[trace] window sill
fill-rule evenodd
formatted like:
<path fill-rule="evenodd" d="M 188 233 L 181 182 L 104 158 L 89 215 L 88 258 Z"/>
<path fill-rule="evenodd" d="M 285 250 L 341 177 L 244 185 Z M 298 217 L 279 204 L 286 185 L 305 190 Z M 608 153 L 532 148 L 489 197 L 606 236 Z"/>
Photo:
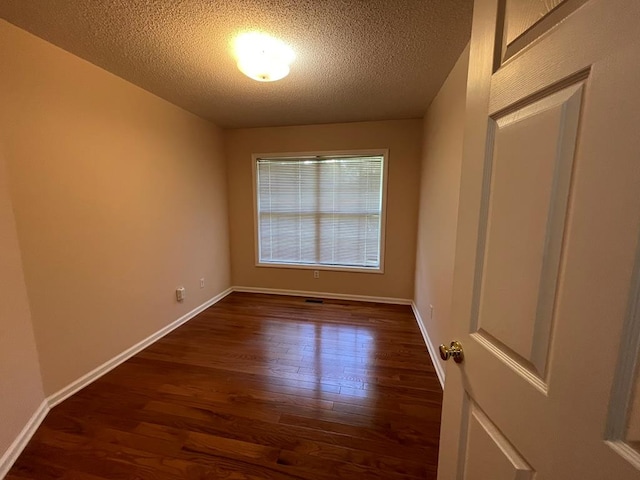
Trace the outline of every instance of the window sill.
<path fill-rule="evenodd" d="M 256 263 L 255 267 L 277 268 L 307 270 L 330 271 L 356 273 L 384 274 L 384 270 L 383 267 L 373 268 L 357 267 L 325 265 L 299 264 L 275 263 Z"/>

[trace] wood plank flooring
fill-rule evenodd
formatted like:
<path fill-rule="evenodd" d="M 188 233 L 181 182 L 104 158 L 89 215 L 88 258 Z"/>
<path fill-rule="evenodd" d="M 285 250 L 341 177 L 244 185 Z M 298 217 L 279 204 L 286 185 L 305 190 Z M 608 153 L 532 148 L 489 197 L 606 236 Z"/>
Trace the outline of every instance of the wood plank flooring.
<path fill-rule="evenodd" d="M 234 293 L 53 409 L 8 475 L 6 480 L 31 479 L 239 479 L 307 479 L 311 480 L 362 479 L 436 479 L 442 392 L 410 307 L 406 306 L 327 300 L 323 304 L 307 303 L 304 298 Z"/>

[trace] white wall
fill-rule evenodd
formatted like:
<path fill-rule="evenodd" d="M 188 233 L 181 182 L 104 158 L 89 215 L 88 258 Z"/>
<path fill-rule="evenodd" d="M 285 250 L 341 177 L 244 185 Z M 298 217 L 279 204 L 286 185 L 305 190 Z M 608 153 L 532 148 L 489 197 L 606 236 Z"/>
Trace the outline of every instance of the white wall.
<path fill-rule="evenodd" d="M 467 72 L 469 60 L 468 46 L 463 52 L 425 115 L 423 122 L 423 144 L 415 278 L 414 300 L 425 328 L 434 346 L 451 341 L 449 330 L 457 219 L 461 167 Z M 433 305 L 433 318 L 430 313 L 430 305 Z"/>
<path fill-rule="evenodd" d="M 417 119 L 300 126 L 239 129 L 225 131 L 229 196 L 232 278 L 234 286 L 306 291 L 410 299 L 413 294 L 417 208 L 420 161 L 421 121 Z M 384 274 L 323 270 L 317 280 L 310 269 L 255 267 L 255 236 L 253 195 L 252 154 L 320 151 L 361 150 L 366 149 L 389 149 L 386 207 L 386 222 Z"/>
<path fill-rule="evenodd" d="M 45 395 L 51 395 L 228 288 L 230 281 L 226 177 L 222 133 L 220 128 L 112 74 L 6 22 L 0 20 L 0 146 L 4 152 L 33 325 L 40 360 Z M 175 288 L 181 284 L 188 289 L 184 303 L 175 302 Z M 200 288 L 201 277 L 205 278 L 205 288 Z"/>
<path fill-rule="evenodd" d="M 0 459 L 10 446 L 44 399 L 38 357 L 33 333 L 26 289 L 11 200 L 9 194 L 5 163 L 0 148 L 0 322 Z M 0 471 L 4 465 L 0 461 Z"/>

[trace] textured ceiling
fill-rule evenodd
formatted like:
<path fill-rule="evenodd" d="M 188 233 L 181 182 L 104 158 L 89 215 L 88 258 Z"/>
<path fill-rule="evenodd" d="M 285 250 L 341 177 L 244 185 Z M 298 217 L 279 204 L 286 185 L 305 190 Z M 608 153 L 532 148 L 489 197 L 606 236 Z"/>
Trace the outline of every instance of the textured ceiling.
<path fill-rule="evenodd" d="M 422 117 L 469 38 L 473 0 L 0 0 L 0 17 L 161 97 L 223 127 L 245 127 L 325 123 Z M 260 83 L 245 77 L 236 67 L 232 49 L 233 38 L 240 32 L 258 30 L 280 38 L 293 47 L 297 56 L 289 76 L 278 82 Z"/>

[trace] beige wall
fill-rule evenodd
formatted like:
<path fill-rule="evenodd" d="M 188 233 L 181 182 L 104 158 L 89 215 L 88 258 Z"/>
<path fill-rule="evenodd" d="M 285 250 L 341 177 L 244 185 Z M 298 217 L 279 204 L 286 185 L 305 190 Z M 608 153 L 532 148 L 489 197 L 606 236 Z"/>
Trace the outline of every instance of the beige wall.
<path fill-rule="evenodd" d="M 415 248 L 420 152 L 421 120 L 400 120 L 393 121 L 229 130 L 225 131 L 229 193 L 232 283 L 237 286 L 311 291 L 410 299 L 413 295 L 413 276 L 415 261 Z M 320 271 L 320 279 L 314 279 L 311 270 L 263 267 L 255 267 L 253 185 L 251 155 L 255 153 L 274 153 L 366 149 L 389 148 L 385 266 L 385 274 Z"/>
<path fill-rule="evenodd" d="M 45 394 L 52 394 L 230 286 L 226 178 L 220 129 L 109 73 L 0 20 L 0 145 L 7 161 L 11 191 L 35 336 L 39 352 Z M 185 285 L 188 297 L 182 305 L 175 301 L 176 286 Z M 199 289 L 199 278 L 206 277 L 206 288 Z"/>
<path fill-rule="evenodd" d="M 468 46 L 462 54 L 424 117 L 423 146 L 416 262 L 414 299 L 425 326 L 434 345 L 451 342 L 449 330 L 458 205 L 461 167 L 467 72 L 469 60 Z M 430 316 L 430 305 L 434 306 L 432 319 Z"/>
<path fill-rule="evenodd" d="M 29 308 L 13 214 L 8 189 L 5 164 L 0 147 L 0 288 L 2 299 L 0 303 L 0 458 L 8 448 L 44 399 L 37 353 L 32 328 Z"/>

